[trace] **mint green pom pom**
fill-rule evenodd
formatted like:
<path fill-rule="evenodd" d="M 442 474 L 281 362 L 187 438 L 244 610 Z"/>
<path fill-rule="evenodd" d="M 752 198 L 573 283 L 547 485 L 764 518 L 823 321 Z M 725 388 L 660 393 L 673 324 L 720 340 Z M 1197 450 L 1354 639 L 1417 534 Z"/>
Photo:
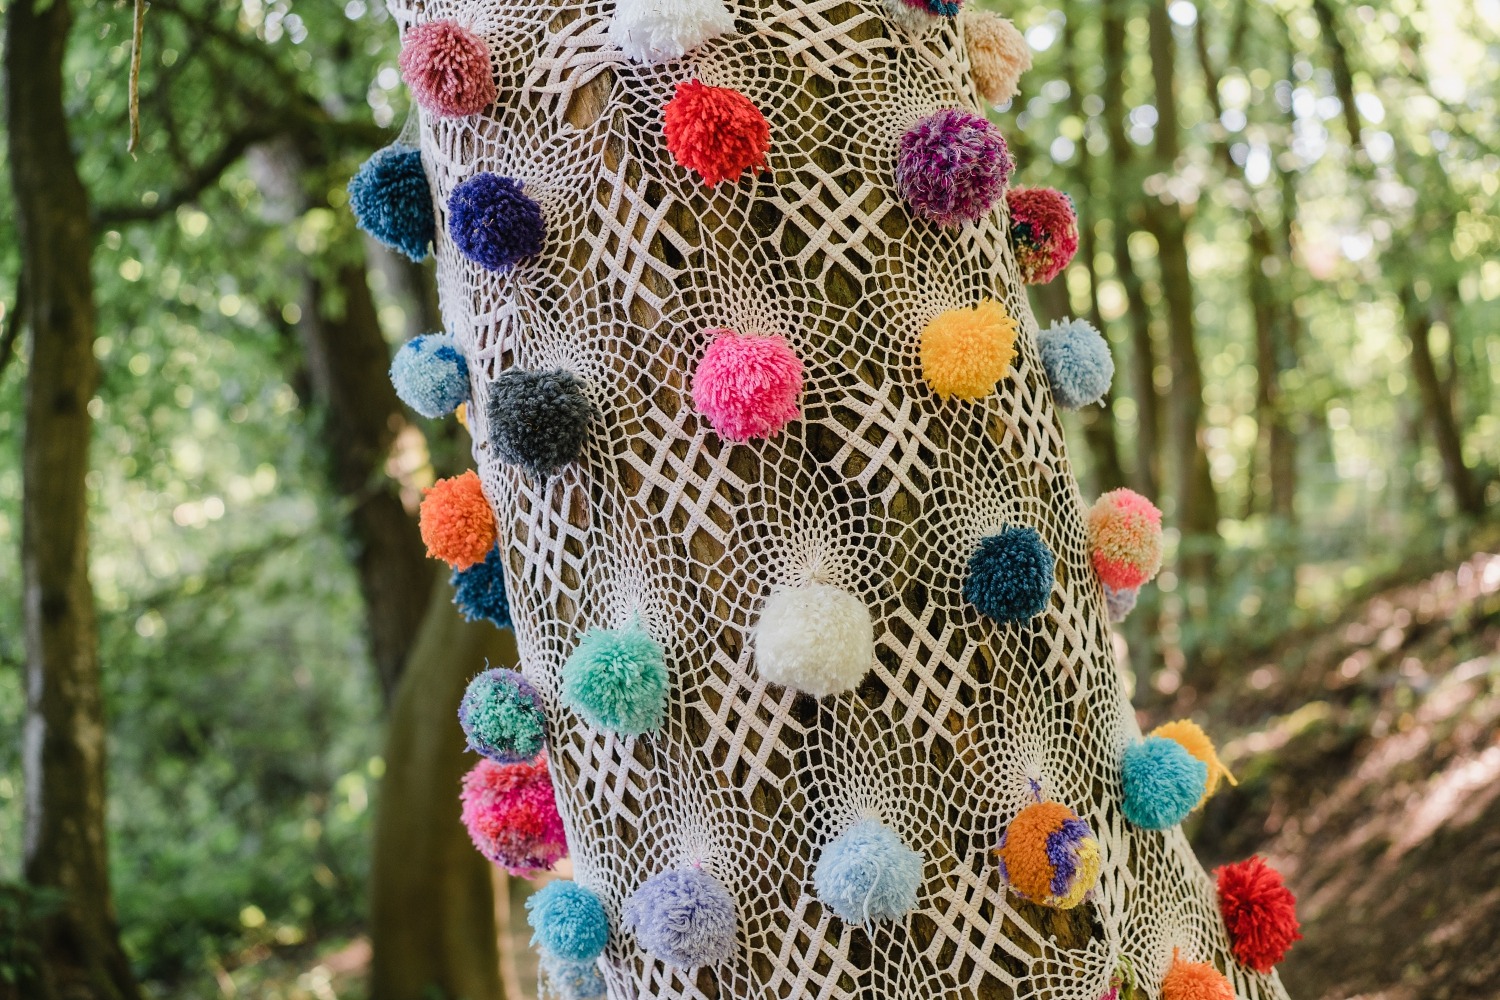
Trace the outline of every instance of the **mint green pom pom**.
<path fill-rule="evenodd" d="M 586 633 L 563 667 L 562 699 L 569 707 L 593 726 L 625 735 L 639 735 L 659 729 L 665 713 L 668 685 L 664 651 L 638 623 L 618 629 L 593 629 Z"/>

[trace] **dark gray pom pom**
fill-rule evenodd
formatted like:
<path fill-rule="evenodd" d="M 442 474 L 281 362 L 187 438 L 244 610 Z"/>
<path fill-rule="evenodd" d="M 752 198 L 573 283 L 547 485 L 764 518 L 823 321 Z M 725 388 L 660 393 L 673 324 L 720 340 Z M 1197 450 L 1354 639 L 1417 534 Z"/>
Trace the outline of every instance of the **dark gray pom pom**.
<path fill-rule="evenodd" d="M 578 377 L 561 369 L 543 371 L 511 369 L 503 372 L 488 386 L 487 417 L 490 446 L 501 460 L 521 466 L 533 476 L 545 479 L 578 457 L 585 441 L 594 410 Z"/>

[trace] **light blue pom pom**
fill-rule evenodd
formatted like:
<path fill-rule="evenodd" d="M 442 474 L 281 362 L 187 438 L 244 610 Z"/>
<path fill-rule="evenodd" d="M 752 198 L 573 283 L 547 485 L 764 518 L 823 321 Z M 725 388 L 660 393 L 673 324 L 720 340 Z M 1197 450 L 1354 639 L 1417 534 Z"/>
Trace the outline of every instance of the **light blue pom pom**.
<path fill-rule="evenodd" d="M 562 700 L 593 726 L 625 735 L 639 735 L 659 729 L 665 713 L 668 685 L 664 651 L 638 623 L 618 629 L 590 629 L 562 667 Z"/>
<path fill-rule="evenodd" d="M 603 952 L 609 938 L 609 923 L 607 914 L 599 898 L 595 893 L 573 881 L 553 881 L 527 899 L 528 921 L 533 930 L 532 944 L 562 959 L 578 962 L 591 962 Z"/>
<path fill-rule="evenodd" d="M 1163 830 L 1180 823 L 1201 800 L 1206 789 L 1208 766 L 1193 756 L 1178 742 L 1164 737 L 1149 736 L 1128 748 L 1123 758 L 1124 816 L 1134 825 L 1151 830 Z"/>
<path fill-rule="evenodd" d="M 1109 389 L 1114 373 L 1114 365 L 1107 342 L 1092 325 L 1080 318 L 1053 323 L 1048 329 L 1039 333 L 1037 342 L 1042 364 L 1047 374 L 1056 404 L 1064 409 L 1076 409 L 1098 402 Z"/>
<path fill-rule="evenodd" d="M 914 908 L 922 878 L 923 856 L 906 846 L 895 832 L 878 820 L 864 819 L 855 824 L 824 847 L 814 872 L 814 883 L 818 898 L 845 921 L 863 923 L 873 920 L 896 920 Z"/>
<path fill-rule="evenodd" d="M 725 887 L 717 879 L 698 868 L 663 871 L 646 880 L 626 902 L 624 917 L 625 925 L 634 932 L 641 946 L 653 956 L 679 968 L 694 968 L 719 962 L 732 955 L 736 939 L 737 919 L 734 901 Z"/>
<path fill-rule="evenodd" d="M 391 379 L 399 398 L 419 414 L 429 418 L 440 417 L 452 412 L 469 397 L 468 366 L 451 335 L 439 333 L 419 336 L 409 341 L 398 350 L 390 370 Z"/>
<path fill-rule="evenodd" d="M 418 149 L 397 143 L 375 152 L 348 182 L 350 205 L 359 227 L 384 245 L 405 255 L 414 261 L 421 261 L 426 257 L 435 232 L 435 216 L 429 187 Z"/>
<path fill-rule="evenodd" d="M 540 970 L 552 992 L 558 995 L 561 1000 L 601 1000 L 605 995 L 607 986 L 594 961 L 574 961 L 543 951 L 540 955 Z"/>

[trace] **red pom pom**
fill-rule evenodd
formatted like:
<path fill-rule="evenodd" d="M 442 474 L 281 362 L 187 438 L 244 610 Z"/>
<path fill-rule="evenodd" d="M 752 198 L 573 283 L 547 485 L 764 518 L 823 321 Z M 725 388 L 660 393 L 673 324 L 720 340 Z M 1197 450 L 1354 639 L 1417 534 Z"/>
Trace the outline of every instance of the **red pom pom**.
<path fill-rule="evenodd" d="M 1072 259 L 1078 249 L 1079 235 L 1076 215 L 1071 200 L 1061 192 L 1048 188 L 1014 188 L 1007 193 L 1010 215 L 1012 245 L 1022 280 L 1028 284 L 1047 283 L 1057 277 Z"/>
<path fill-rule="evenodd" d="M 1295 896 L 1285 885 L 1281 876 L 1257 855 L 1244 861 L 1216 869 L 1219 904 L 1237 959 L 1246 966 L 1261 973 L 1269 972 L 1284 956 L 1294 942 L 1301 939 L 1300 927 L 1295 910 Z"/>
<path fill-rule="evenodd" d="M 709 86 L 696 79 L 677 84 L 675 95 L 665 106 L 665 135 L 668 148 L 678 164 L 699 173 L 706 184 L 714 185 L 723 180 L 733 180 L 747 170 L 765 171 L 765 157 L 770 148 L 769 125 L 764 116 L 747 97 L 734 89 Z"/>

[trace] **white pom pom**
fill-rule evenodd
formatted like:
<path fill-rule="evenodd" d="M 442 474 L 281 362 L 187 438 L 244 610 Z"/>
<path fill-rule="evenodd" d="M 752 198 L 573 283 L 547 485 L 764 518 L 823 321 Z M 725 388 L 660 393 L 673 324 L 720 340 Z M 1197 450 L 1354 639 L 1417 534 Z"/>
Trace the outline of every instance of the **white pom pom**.
<path fill-rule="evenodd" d="M 657 63 L 682 57 L 685 53 L 711 39 L 733 30 L 735 18 L 722 0 L 617 0 L 615 13 L 608 30 L 609 40 L 636 62 Z"/>
<path fill-rule="evenodd" d="M 831 585 L 815 583 L 806 586 L 778 590 L 767 599 L 755 630 L 754 641 L 758 670 L 765 680 L 819 697 L 854 689 L 872 666 L 874 655 L 873 623 L 868 608 L 856 596 Z"/>

